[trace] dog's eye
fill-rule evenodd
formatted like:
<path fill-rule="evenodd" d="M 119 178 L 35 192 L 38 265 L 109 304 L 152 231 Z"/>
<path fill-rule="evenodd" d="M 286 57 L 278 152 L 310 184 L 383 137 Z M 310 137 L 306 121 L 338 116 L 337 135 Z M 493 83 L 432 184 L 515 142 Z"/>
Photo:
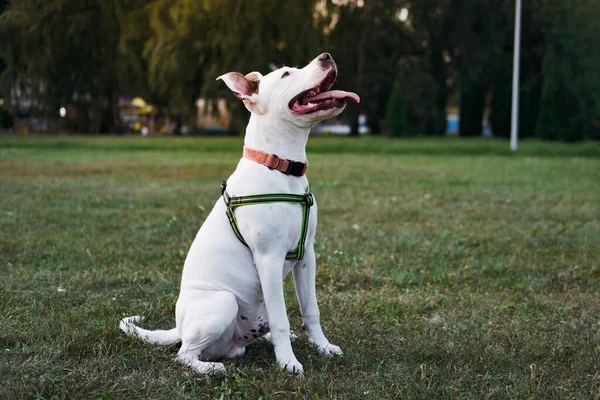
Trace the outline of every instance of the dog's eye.
<path fill-rule="evenodd" d="M 288 71 L 286 71 L 282 74 L 281 78 L 285 78 L 285 77 L 290 75 L 290 72 Z"/>

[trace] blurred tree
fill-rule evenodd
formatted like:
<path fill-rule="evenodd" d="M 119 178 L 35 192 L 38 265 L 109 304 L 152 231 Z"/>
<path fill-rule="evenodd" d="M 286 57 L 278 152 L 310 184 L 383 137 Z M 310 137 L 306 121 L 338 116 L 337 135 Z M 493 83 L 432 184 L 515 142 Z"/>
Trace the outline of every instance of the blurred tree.
<path fill-rule="evenodd" d="M 399 76 L 399 63 L 402 57 L 415 53 L 410 36 L 410 27 L 399 20 L 398 14 L 404 2 L 379 0 L 348 0 L 346 1 L 337 1 L 326 6 L 326 2 L 321 2 L 320 14 L 328 21 L 324 29 L 327 48 L 333 55 L 339 66 L 339 86 L 357 92 L 361 97 L 361 105 L 350 103 L 343 117 L 351 123 L 351 135 L 358 135 L 358 117 L 361 110 L 367 112 L 371 131 L 380 132 L 380 123 L 384 121 L 388 101 L 393 83 Z"/>
<path fill-rule="evenodd" d="M 406 115 L 406 105 L 403 94 L 403 91 L 399 82 L 395 80 L 393 87 L 386 109 L 386 120 L 388 128 L 393 136 L 402 136 L 406 135 L 406 124 L 407 120 Z"/>
<path fill-rule="evenodd" d="M 393 81 L 401 84 L 406 116 L 404 134 L 444 134 L 447 104 L 461 105 L 461 135 L 480 135 L 484 109 L 491 107 L 491 121 L 495 135 L 508 136 L 509 130 L 512 66 L 512 37 L 514 26 L 514 3 L 497 0 L 316 0 L 296 2 L 225 0 L 26 0 L 14 1 L 0 0 L 0 93 L 19 94 L 24 114 L 58 118 L 58 108 L 68 103 L 78 106 L 76 131 L 120 131 L 118 93 L 137 93 L 160 107 L 181 125 L 193 119 L 197 97 L 228 99 L 233 116 L 229 130 L 237 133 L 245 124 L 247 113 L 215 77 L 231 70 L 268 72 L 269 66 L 287 63 L 301 66 L 324 50 L 331 52 L 339 65 L 339 87 L 360 93 L 361 105 L 350 104 L 341 118 L 351 122 L 353 135 L 358 133 L 358 113 L 366 112 L 372 132 L 380 131 L 392 93 Z M 527 136 L 537 131 L 540 136 L 574 140 L 600 134 L 600 59 L 599 0 L 583 0 L 567 3 L 556 0 L 533 0 L 523 5 L 520 111 L 520 136 Z M 559 126 L 555 133 L 544 132 L 549 125 L 566 122 L 578 133 L 570 134 Z M 551 121 L 557 110 L 564 118 L 557 122 Z M 541 99 L 546 109 L 540 112 Z"/>
<path fill-rule="evenodd" d="M 212 1 L 172 0 L 155 0 L 147 2 L 140 2 L 125 14 L 125 28 L 120 39 L 121 51 L 128 66 L 131 85 L 128 89 L 144 95 L 153 103 L 159 105 L 171 116 L 175 118 L 176 124 L 175 132 L 180 133 L 183 120 L 191 118 L 204 77 L 206 66 L 204 54 L 211 44 L 208 38 L 206 26 Z"/>
<path fill-rule="evenodd" d="M 429 111 L 421 118 L 425 118 L 424 129 L 420 134 L 433 135 L 441 135 L 445 133 L 446 127 L 446 110 L 448 99 L 456 83 L 456 79 L 451 63 L 452 49 L 451 34 L 456 27 L 456 17 L 460 10 L 460 0 L 419 0 L 410 2 L 410 21 L 414 29 L 414 46 L 422 51 L 422 62 L 430 77 L 431 90 L 424 92 L 433 96 L 431 106 L 427 107 Z M 427 99 L 423 100 L 428 103 Z"/>
<path fill-rule="evenodd" d="M 37 0 L 23 0 L 13 3 L 0 22 L 0 32 L 11 38 L 0 46 L 0 51 L 10 67 L 2 77 L 13 86 L 23 86 L 30 90 L 39 113 L 53 119 L 58 118 L 58 108 L 69 103 L 76 103 L 78 111 L 78 123 L 75 130 L 86 132 L 98 132 L 102 131 L 117 132 L 121 131 L 118 104 L 119 83 L 118 42 L 120 31 L 119 16 L 123 2 L 92 0 L 57 0 L 49 2 Z"/>
<path fill-rule="evenodd" d="M 544 83 L 541 108 L 536 128 L 536 134 L 543 139 L 550 139 L 555 140 L 569 134 L 570 128 L 570 123 L 561 117 L 563 105 L 560 96 L 561 92 L 564 88 L 564 78 L 558 73 L 557 69 L 553 64 L 557 61 L 552 48 L 546 52 L 545 61 L 545 69 L 548 76 L 544 79 Z M 568 98 L 567 104 L 574 99 Z"/>
<path fill-rule="evenodd" d="M 267 73 L 270 66 L 280 67 L 284 64 L 301 67 L 324 50 L 323 46 L 322 21 L 316 18 L 314 13 L 316 0 L 310 0 L 299 2 L 276 2 L 269 0 L 257 0 L 250 2 L 242 0 L 225 0 L 216 2 L 207 28 L 212 41 L 212 46 L 207 56 L 211 59 L 206 86 L 202 88 L 202 94 L 209 97 L 222 96 L 230 101 L 230 110 L 233 114 L 230 124 L 230 132 L 240 132 L 245 128 L 248 118 L 247 112 L 241 102 L 232 99 L 228 89 L 220 82 L 214 82 L 217 76 L 230 71 L 237 71 L 245 74 L 252 71 Z"/>
<path fill-rule="evenodd" d="M 0 51 L 0 104 L 0 125 L 0 129 L 7 129 L 13 126 L 13 121 L 12 117 L 8 111 L 9 96 L 10 90 L 7 86 L 3 86 L 1 78 L 4 72 L 8 68 L 2 56 L 2 54 Z M 0 17 L 8 6 L 8 0 L 0 0 Z"/>
<path fill-rule="evenodd" d="M 262 0 L 250 2 L 239 0 L 153 0 L 140 3 L 139 7 L 130 10 L 126 18 L 127 23 L 121 38 L 121 48 L 134 78 L 129 81 L 144 90 L 152 102 L 161 106 L 181 124 L 184 120 L 190 121 L 195 110 L 195 100 L 201 96 L 215 97 L 223 94 L 230 101 L 230 110 L 234 116 L 231 120 L 230 131 L 238 132 L 247 120 L 246 112 L 238 101 L 232 100 L 226 88 L 215 80 L 219 75 L 232 70 L 245 73 L 255 70 L 267 73 L 270 64 L 279 64 L 286 62 L 303 64 L 322 47 L 322 36 L 313 24 L 314 1 L 299 2 L 291 4 Z"/>
<path fill-rule="evenodd" d="M 542 63 L 544 55 L 544 23 L 539 18 L 540 10 L 546 5 L 543 0 L 535 0 L 528 2 L 524 2 L 522 12 L 521 46 L 519 98 L 519 137 L 534 136 L 536 123 L 540 110 L 540 99 L 542 87 Z M 510 77 L 509 83 L 505 88 L 510 100 L 512 95 L 512 73 L 514 22 L 514 4 L 511 4 L 510 19 L 507 25 L 510 26 L 510 37 L 507 57 L 510 61 L 504 67 L 506 72 Z M 508 122 L 508 130 L 505 135 L 507 138 L 510 134 L 510 122 Z M 507 105 L 511 107 L 511 99 Z"/>
<path fill-rule="evenodd" d="M 498 53 L 509 37 L 507 33 L 509 7 L 504 0 L 454 0 L 451 5 L 453 9 L 452 19 L 453 25 L 449 33 L 450 48 L 444 57 L 458 73 L 458 88 L 460 96 L 460 136 L 476 136 L 481 135 L 485 109 L 488 105 L 489 94 L 493 87 L 494 77 L 494 66 L 498 59 Z"/>
<path fill-rule="evenodd" d="M 600 84 L 597 72 L 600 67 L 600 53 L 597 44 L 600 39 L 597 23 L 600 18 L 600 0 L 584 0 L 574 3 L 566 3 L 555 0 L 534 0 L 523 3 L 522 20 L 519 121 L 519 136 L 524 137 L 535 135 L 549 139 L 572 140 L 593 136 L 594 115 L 592 111 L 598 102 L 594 98 L 600 91 Z M 514 4 L 510 2 L 510 7 L 498 15 L 505 15 L 506 23 L 505 38 L 496 49 L 496 57 L 491 75 L 493 95 L 492 104 L 492 127 L 495 135 L 508 137 L 510 133 L 510 114 L 512 67 L 512 38 L 514 26 Z"/>
<path fill-rule="evenodd" d="M 592 137 L 595 133 L 593 127 L 600 90 L 600 79 L 597 72 L 600 68 L 600 51 L 597 46 L 600 41 L 600 32 L 597 27 L 600 16 L 600 2 L 596 0 L 583 0 L 575 4 L 566 4 L 557 0 L 550 0 L 540 14 L 540 19 L 545 23 L 544 28 L 545 43 L 542 70 L 543 83 L 541 97 L 541 109 L 535 128 L 536 135 L 545 139 L 555 139 L 574 141 Z"/>
<path fill-rule="evenodd" d="M 403 91 L 407 112 L 407 124 L 406 131 L 408 135 L 432 135 L 437 132 L 434 127 L 438 118 L 439 110 L 439 105 L 435 102 L 438 100 L 439 88 L 431 72 L 430 64 L 428 58 L 415 55 L 416 56 L 406 56 L 401 58 L 398 67 L 399 76 L 398 81 L 403 84 Z M 444 105 L 447 100 L 444 96 Z"/>
<path fill-rule="evenodd" d="M 8 6 L 8 0 L 0 0 L 0 15 L 2 15 Z M 0 54 L 0 77 L 6 68 L 6 64 L 3 59 L 1 53 Z M 0 96 L 2 96 L 2 92 L 0 87 Z"/>

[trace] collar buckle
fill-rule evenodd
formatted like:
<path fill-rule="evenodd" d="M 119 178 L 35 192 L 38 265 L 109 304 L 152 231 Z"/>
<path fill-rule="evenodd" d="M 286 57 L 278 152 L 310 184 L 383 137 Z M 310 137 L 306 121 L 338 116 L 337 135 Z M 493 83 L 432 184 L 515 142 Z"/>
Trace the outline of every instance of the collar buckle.
<path fill-rule="evenodd" d="M 298 161 L 294 161 L 289 159 L 287 159 L 288 163 L 288 167 L 286 171 L 284 173 L 288 175 L 291 175 L 299 177 L 303 175 L 304 175 L 306 166 L 306 164 Z"/>

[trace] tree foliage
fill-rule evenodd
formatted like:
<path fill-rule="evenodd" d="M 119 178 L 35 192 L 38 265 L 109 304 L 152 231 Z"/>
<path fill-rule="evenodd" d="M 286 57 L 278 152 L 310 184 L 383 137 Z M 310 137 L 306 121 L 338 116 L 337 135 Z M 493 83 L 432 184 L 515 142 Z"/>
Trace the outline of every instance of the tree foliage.
<path fill-rule="evenodd" d="M 77 131 L 119 131 L 118 94 L 141 95 L 181 123 L 192 121 L 198 97 L 222 97 L 227 90 L 214 79 L 228 70 L 245 73 L 255 70 L 266 72 L 272 65 L 303 65 L 322 51 L 331 51 L 339 65 L 339 86 L 360 93 L 361 105 L 349 104 L 344 116 L 352 125 L 352 132 L 358 134 L 358 114 L 364 112 L 373 132 L 380 132 L 395 81 L 401 85 L 405 119 L 403 135 L 439 135 L 445 132 L 447 106 L 461 106 L 461 135 L 479 135 L 485 110 L 491 110 L 491 124 L 495 135 L 508 136 L 510 129 L 510 110 L 514 16 L 514 2 L 493 0 L 310 0 L 301 2 L 221 0 L 0 0 L 0 96 L 27 96 L 29 110 L 12 109 L 13 113 L 57 118 L 58 106 L 74 103 L 78 108 Z M 537 135 L 544 138 L 575 140 L 597 136 L 600 130 L 600 45 L 600 31 L 596 22 L 600 20 L 600 0 L 569 2 L 554 0 L 534 0 L 523 3 L 520 105 L 520 135 Z M 246 114 L 237 102 L 231 102 L 232 130 L 240 130 Z"/>
<path fill-rule="evenodd" d="M 60 106 L 72 101 L 80 104 L 82 125 L 93 131 L 100 131 L 103 123 L 108 125 L 103 130 L 116 131 L 120 130 L 116 104 L 119 90 L 118 67 L 118 43 L 120 31 L 119 16 L 121 9 L 118 2 L 63 0 L 44 1 L 36 0 L 23 0 L 12 3 L 8 10 L 3 13 L 0 25 L 0 32 L 8 38 L 1 46 L 1 53 L 9 67 L 2 75 L 14 85 L 31 92 L 34 114 L 49 116 L 57 115 Z"/>
<path fill-rule="evenodd" d="M 600 37 L 597 24 L 600 11 L 596 7 L 598 2 L 590 1 L 583 1 L 574 6 L 553 0 L 553 7 L 545 11 L 544 17 L 547 25 L 547 30 L 542 67 L 542 85 L 539 117 L 536 122 L 536 136 L 546 139 L 574 141 L 593 136 L 593 123 L 596 116 L 594 111 L 598 99 L 600 80 L 597 72 L 600 68 L 600 52 L 597 45 Z"/>

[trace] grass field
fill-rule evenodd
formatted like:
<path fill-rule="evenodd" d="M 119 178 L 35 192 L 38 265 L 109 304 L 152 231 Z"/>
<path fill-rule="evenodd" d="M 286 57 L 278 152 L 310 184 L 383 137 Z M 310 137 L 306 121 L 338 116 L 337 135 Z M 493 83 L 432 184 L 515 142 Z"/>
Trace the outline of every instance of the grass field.
<path fill-rule="evenodd" d="M 144 314 L 146 328 L 172 328 L 182 264 L 192 239 L 218 197 L 219 184 L 235 168 L 241 149 L 240 138 L 164 139 L 81 137 L 20 138 L 0 136 L 0 399 L 36 398 L 167 399 L 328 399 L 505 399 L 592 399 L 600 397 L 600 149 L 597 143 L 570 145 L 523 142 L 520 154 L 509 154 L 507 141 L 442 139 L 389 140 L 384 138 L 312 138 L 309 145 L 309 178 L 319 203 L 317 290 L 325 334 L 345 351 L 345 357 L 326 361 L 314 353 L 303 334 L 293 347 L 306 372 L 301 379 L 276 369 L 271 345 L 256 342 L 239 361 L 226 361 L 227 375 L 199 376 L 172 361 L 178 347 L 155 348 L 121 334 L 117 321 L 125 315 Z M 300 333 L 301 320 L 290 279 L 286 280 L 286 297 L 292 329 Z"/>

